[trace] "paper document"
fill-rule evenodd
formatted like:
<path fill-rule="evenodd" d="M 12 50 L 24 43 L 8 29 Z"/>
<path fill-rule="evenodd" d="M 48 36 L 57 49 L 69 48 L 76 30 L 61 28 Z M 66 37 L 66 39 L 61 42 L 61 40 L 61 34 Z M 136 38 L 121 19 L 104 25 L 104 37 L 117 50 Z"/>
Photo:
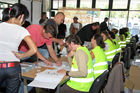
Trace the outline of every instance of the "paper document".
<path fill-rule="evenodd" d="M 53 63 L 53 66 L 46 65 L 44 62 L 39 62 L 38 64 L 39 66 L 48 67 L 52 67 L 58 70 L 63 69 L 67 70 L 65 71 L 70 71 L 70 66 L 68 62 L 62 62 L 62 65 L 61 66 L 57 66 L 56 63 Z"/>
<path fill-rule="evenodd" d="M 35 78 L 28 86 L 38 87 L 42 88 L 55 89 L 56 87 L 60 82 L 63 78 L 64 76 L 64 74 L 61 74 L 57 73 L 57 70 L 46 70 L 42 72 L 37 74 L 37 76 Z"/>

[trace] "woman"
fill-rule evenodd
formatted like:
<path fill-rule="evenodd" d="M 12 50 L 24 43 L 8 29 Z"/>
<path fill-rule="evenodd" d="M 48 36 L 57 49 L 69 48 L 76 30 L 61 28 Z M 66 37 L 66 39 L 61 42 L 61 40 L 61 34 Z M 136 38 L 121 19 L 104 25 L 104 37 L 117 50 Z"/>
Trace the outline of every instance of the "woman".
<path fill-rule="evenodd" d="M 113 42 L 113 40 L 112 42 L 107 31 L 103 31 L 101 34 L 101 36 L 102 36 L 105 43 L 105 47 L 104 50 L 105 54 L 107 57 L 107 61 L 112 62 L 113 59 L 116 53 L 116 48 Z"/>
<path fill-rule="evenodd" d="M 68 55 L 69 60 L 71 65 L 71 71 L 69 72 L 70 71 L 60 70 L 57 72 L 65 74 L 69 76 L 70 76 L 70 80 L 61 88 L 61 93 L 88 93 L 92 84 L 94 80 L 93 73 L 93 66 L 92 59 L 90 53 L 86 47 L 81 46 L 81 42 L 78 36 L 74 35 L 71 35 L 66 38 L 66 43 L 68 47 L 68 49 L 70 52 Z"/>
<path fill-rule="evenodd" d="M 0 52 L 0 86 L 4 80 L 5 83 L 6 81 L 6 93 L 17 93 L 20 84 L 20 80 L 21 68 L 19 63 L 22 58 L 31 56 L 31 55 L 35 54 L 37 50 L 36 46 L 32 40 L 28 31 L 24 28 L 20 26 L 24 23 L 25 19 L 27 19 L 29 15 L 29 13 L 27 9 L 24 5 L 20 4 L 15 4 L 10 8 L 6 8 L 3 12 L 3 21 L 4 22 L 0 23 L 0 47 L 1 45 Z M 25 53 L 22 54 L 17 52 L 18 50 L 19 44 L 20 44 L 23 39 L 28 45 L 30 49 Z"/>
<path fill-rule="evenodd" d="M 103 39 L 101 35 L 97 34 L 96 34 L 92 37 L 91 41 L 93 48 L 90 53 L 91 53 L 92 58 L 94 62 L 93 64 L 94 74 L 94 79 L 95 79 L 100 75 L 106 70 L 108 69 L 107 59 L 105 54 L 102 48 L 106 47 L 105 46 L 105 42 L 104 44 Z"/>

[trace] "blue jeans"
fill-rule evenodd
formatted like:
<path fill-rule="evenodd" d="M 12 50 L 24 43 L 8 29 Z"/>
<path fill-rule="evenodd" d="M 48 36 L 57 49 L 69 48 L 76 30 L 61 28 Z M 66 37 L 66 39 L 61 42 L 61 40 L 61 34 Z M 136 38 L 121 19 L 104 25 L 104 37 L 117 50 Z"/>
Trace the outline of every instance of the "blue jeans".
<path fill-rule="evenodd" d="M 38 48 L 39 51 L 46 59 L 50 57 L 49 54 L 48 50 L 46 49 Z M 21 61 L 29 59 L 31 57 L 25 57 L 27 58 L 23 58 Z M 25 53 L 23 51 L 19 51 L 21 53 Z"/>
<path fill-rule="evenodd" d="M 46 58 L 49 58 L 49 53 L 47 49 L 38 48 L 38 49 L 42 55 Z"/>
<path fill-rule="evenodd" d="M 21 79 L 21 69 L 20 64 L 19 66 L 4 68 L 0 68 L 0 85 L 3 83 L 1 82 L 5 82 L 6 86 L 6 93 L 18 93 L 18 91 Z"/>

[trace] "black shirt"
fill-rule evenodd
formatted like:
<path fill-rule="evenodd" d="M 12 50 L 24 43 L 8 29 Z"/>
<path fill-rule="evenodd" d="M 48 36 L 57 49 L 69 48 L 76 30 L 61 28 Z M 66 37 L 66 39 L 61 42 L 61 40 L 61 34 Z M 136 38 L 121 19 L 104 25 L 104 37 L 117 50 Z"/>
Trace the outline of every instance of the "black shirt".
<path fill-rule="evenodd" d="M 92 30 L 92 24 L 87 24 L 89 25 L 84 26 L 77 34 L 80 38 L 82 42 L 82 46 L 84 43 L 84 41 L 86 41 L 90 42 L 93 36 L 97 31 L 98 30 Z"/>
<path fill-rule="evenodd" d="M 104 20 L 100 25 L 100 31 L 102 32 L 103 31 L 107 31 L 105 30 L 110 31 L 108 28 L 107 24 Z"/>

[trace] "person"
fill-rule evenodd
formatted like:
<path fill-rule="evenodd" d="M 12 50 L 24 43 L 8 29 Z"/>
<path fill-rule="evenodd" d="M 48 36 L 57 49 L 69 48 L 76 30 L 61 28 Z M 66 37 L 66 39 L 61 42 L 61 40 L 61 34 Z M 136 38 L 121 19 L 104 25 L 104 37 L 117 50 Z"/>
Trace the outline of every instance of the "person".
<path fill-rule="evenodd" d="M 105 48 L 105 42 L 104 44 L 103 37 L 99 34 L 95 34 L 92 38 L 91 42 L 93 47 L 93 48 L 90 53 L 93 60 L 93 64 L 94 74 L 94 79 L 95 79 L 100 75 L 106 70 L 108 69 L 107 59 L 105 54 L 103 50 L 104 46 Z"/>
<path fill-rule="evenodd" d="M 101 31 L 101 36 L 102 36 L 105 43 L 105 47 L 104 50 L 105 54 L 107 57 L 107 61 L 112 62 L 113 59 L 116 53 L 116 48 L 114 42 L 112 41 L 111 40 L 107 31 L 103 31 L 102 33 Z"/>
<path fill-rule="evenodd" d="M 37 49 L 36 45 L 35 44 L 32 40 L 30 35 L 26 29 L 20 26 L 24 23 L 25 19 L 27 19 L 29 15 L 29 13 L 27 9 L 24 5 L 17 3 L 15 4 L 9 8 L 4 9 L 3 14 L 2 21 L 4 22 L 0 23 L 0 47 L 1 45 L 0 52 L 0 86 L 4 81 L 6 84 L 6 93 L 17 93 L 19 88 L 20 82 L 21 73 L 20 60 L 21 59 L 25 57 L 28 57 L 36 53 Z M 24 40 L 27 44 L 29 48 L 29 49 L 27 52 L 23 53 L 22 54 L 18 52 L 18 48 L 22 40 Z"/>
<path fill-rule="evenodd" d="M 82 43 L 82 45 L 83 45 L 85 41 L 90 42 L 91 42 L 91 37 L 92 39 L 93 35 L 97 33 L 97 31 L 98 25 L 95 23 L 91 23 L 93 24 L 89 24 L 85 26 L 82 28 L 81 29 L 76 35 L 78 35 L 79 36 Z"/>
<path fill-rule="evenodd" d="M 62 73 L 67 75 L 70 76 L 70 80 L 69 81 L 68 80 L 66 84 L 61 87 L 60 92 L 63 93 L 88 93 L 92 84 L 94 80 L 93 73 L 93 65 L 91 56 L 89 50 L 85 47 L 81 46 L 81 42 L 79 37 L 76 35 L 69 35 L 66 39 L 66 45 L 69 47 L 67 47 L 69 51 L 68 58 L 71 65 L 71 70 L 70 72 L 63 69 L 58 71 L 58 73 Z"/>
<path fill-rule="evenodd" d="M 105 30 L 110 31 L 108 27 L 106 21 L 107 23 L 108 19 L 107 16 L 102 23 L 100 25 L 100 31 L 102 32 L 103 31 L 107 31 Z"/>
<path fill-rule="evenodd" d="M 70 34 L 75 34 L 82 28 L 82 24 L 79 22 L 78 21 L 78 17 L 75 16 L 73 19 L 73 23 L 71 23 L 70 28 Z"/>
<path fill-rule="evenodd" d="M 121 48 L 118 42 L 115 38 L 116 38 L 115 34 L 111 31 L 110 30 L 109 35 L 110 39 L 114 42 L 116 49 L 116 53 L 117 53 L 121 52 Z M 114 29 L 113 30 L 114 32 Z"/>
<path fill-rule="evenodd" d="M 66 24 L 63 23 L 65 22 L 61 23 L 58 27 L 58 31 L 57 38 L 60 39 L 65 39 L 67 29 Z M 60 45 L 60 47 L 57 43 L 57 53 L 60 54 L 62 54 L 59 52 L 63 52 L 61 51 L 65 48 L 64 45 Z"/>
<path fill-rule="evenodd" d="M 48 18 L 46 15 L 46 12 L 42 12 L 41 19 L 39 20 L 39 24 L 42 25 L 44 25 L 44 22 L 46 22 Z"/>
<path fill-rule="evenodd" d="M 28 32 L 31 34 L 31 37 L 36 44 L 37 48 L 38 46 L 37 57 L 47 64 L 50 65 L 52 65 L 52 63 L 46 59 L 49 57 L 49 53 L 50 55 L 54 60 L 57 64 L 57 65 L 61 65 L 61 63 L 58 59 L 58 57 L 57 57 L 52 45 L 53 40 L 54 39 L 52 38 L 56 36 L 56 32 L 55 28 L 51 25 L 45 25 L 43 28 L 41 25 L 33 24 L 27 27 Z M 27 44 L 23 41 L 20 46 L 19 50 L 23 52 L 26 52 L 28 49 Z M 47 48 L 48 49 L 42 49 L 41 46 L 43 45 L 46 44 Z"/>
<path fill-rule="evenodd" d="M 60 39 L 64 39 L 65 38 L 67 29 L 66 24 L 65 25 L 63 20 L 63 24 L 62 22 L 58 27 L 58 31 L 57 38 Z"/>

